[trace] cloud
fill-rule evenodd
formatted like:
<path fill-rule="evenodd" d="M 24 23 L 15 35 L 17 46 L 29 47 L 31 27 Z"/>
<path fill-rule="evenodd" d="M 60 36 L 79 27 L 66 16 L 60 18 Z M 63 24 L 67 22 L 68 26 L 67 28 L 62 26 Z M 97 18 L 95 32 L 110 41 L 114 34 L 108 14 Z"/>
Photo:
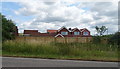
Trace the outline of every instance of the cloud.
<path fill-rule="evenodd" d="M 24 2 L 20 2 L 21 7 L 20 9 L 15 11 L 15 12 L 17 15 L 30 16 L 35 16 L 34 19 L 31 20 L 26 22 L 21 23 L 21 25 L 18 25 L 22 28 L 19 30 L 28 29 L 37 29 L 42 32 L 46 32 L 47 29 L 58 29 L 62 26 L 70 27 L 87 28 L 94 34 L 95 30 L 94 26 L 100 26 L 104 25 L 109 28 L 110 31 L 108 32 L 112 33 L 117 31 L 117 16 L 118 18 L 117 5 L 115 3 L 111 2 L 79 2 L 65 2 L 61 1 L 53 2 L 43 2 L 35 1 L 31 0 L 31 1 Z M 110 26 L 111 25 L 113 26 Z"/>
<path fill-rule="evenodd" d="M 98 12 L 98 16 L 106 16 L 110 17 L 117 18 L 118 13 L 117 15 L 118 12 L 118 8 L 117 4 L 115 4 L 111 2 L 101 2 L 103 3 L 99 2 L 101 3 L 95 3 L 94 7 L 91 8 L 91 11 L 96 12 Z"/>
<path fill-rule="evenodd" d="M 56 2 L 43 2 L 48 5 L 52 5 Z"/>
<path fill-rule="evenodd" d="M 49 16 L 43 19 L 36 19 L 35 22 L 48 22 L 46 23 L 55 22 L 64 22 L 68 20 L 61 17 L 52 17 L 54 16 L 51 17 Z"/>

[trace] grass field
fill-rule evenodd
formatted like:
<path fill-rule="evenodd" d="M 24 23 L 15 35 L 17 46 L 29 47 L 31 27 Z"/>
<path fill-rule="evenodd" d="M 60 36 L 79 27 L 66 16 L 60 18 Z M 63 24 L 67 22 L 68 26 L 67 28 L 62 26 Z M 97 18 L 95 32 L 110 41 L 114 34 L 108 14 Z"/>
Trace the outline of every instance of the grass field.
<path fill-rule="evenodd" d="M 118 61 L 118 56 L 117 45 L 101 44 L 86 43 L 74 42 L 65 43 L 57 42 L 47 42 L 49 43 L 44 42 L 44 40 L 40 39 L 42 40 L 34 40 L 30 39 L 24 40 L 20 39 L 22 40 L 15 39 L 17 40 L 10 40 L 3 43 L 2 50 L 2 55 L 5 56 L 12 56 L 23 57 L 27 57 L 48 58 L 65 59 L 72 59 L 89 60 L 94 60 L 111 61 Z"/>

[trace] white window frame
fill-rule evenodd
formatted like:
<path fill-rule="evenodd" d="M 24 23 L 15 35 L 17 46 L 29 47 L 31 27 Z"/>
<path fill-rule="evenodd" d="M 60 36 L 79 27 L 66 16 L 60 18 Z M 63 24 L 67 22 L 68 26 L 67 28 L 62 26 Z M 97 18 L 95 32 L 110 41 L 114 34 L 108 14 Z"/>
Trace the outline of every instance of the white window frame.
<path fill-rule="evenodd" d="M 68 35 L 68 32 L 61 32 L 62 35 Z"/>
<path fill-rule="evenodd" d="M 80 35 L 80 32 L 74 32 L 74 35 Z"/>
<path fill-rule="evenodd" d="M 83 32 L 83 35 L 87 35 L 86 36 L 90 34 L 87 32 Z"/>

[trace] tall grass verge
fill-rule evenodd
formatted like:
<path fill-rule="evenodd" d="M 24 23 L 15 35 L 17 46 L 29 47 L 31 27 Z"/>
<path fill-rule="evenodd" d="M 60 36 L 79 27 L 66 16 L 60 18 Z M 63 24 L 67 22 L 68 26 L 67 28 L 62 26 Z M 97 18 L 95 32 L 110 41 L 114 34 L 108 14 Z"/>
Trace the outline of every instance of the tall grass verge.
<path fill-rule="evenodd" d="M 68 59 L 66 58 L 73 59 L 82 59 L 97 60 L 113 60 L 117 61 L 118 60 L 117 45 L 100 44 L 86 43 L 73 42 L 71 43 L 65 43 L 51 42 L 46 44 L 37 42 L 37 41 L 30 42 L 28 41 L 24 41 L 10 40 L 5 42 L 4 42 L 2 47 L 3 53 L 3 55 L 14 55 L 21 56 L 19 55 L 29 56 L 27 57 L 32 56 L 37 57 L 52 58 L 64 58 Z"/>

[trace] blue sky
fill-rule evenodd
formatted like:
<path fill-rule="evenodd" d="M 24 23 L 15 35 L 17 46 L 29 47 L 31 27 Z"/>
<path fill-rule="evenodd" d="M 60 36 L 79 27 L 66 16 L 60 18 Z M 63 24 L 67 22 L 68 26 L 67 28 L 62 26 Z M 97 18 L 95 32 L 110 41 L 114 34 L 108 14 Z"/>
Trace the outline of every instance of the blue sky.
<path fill-rule="evenodd" d="M 16 15 L 14 11 L 20 9 L 22 7 L 19 3 L 15 2 L 2 2 L 2 14 L 6 16 L 6 18 L 11 19 L 16 22 L 14 23 L 19 26 L 20 23 L 17 23 L 17 21 L 24 22 L 24 21 L 28 21 L 32 19 L 33 19 L 34 16 L 28 16 L 30 17 L 21 15 Z"/>
<path fill-rule="evenodd" d="M 2 2 L 2 11 L 1 13 L 7 17 L 5 18 L 12 19 L 18 27 L 19 29 L 19 33 L 23 33 L 23 30 L 28 29 L 36 29 L 40 31 L 41 32 L 46 32 L 47 29 L 58 29 L 63 26 L 74 28 L 76 27 L 81 29 L 82 28 L 86 28 L 90 30 L 93 35 L 96 33 L 95 28 L 93 27 L 97 26 L 101 26 L 103 25 L 109 28 L 109 33 L 113 33 L 117 31 L 118 27 L 117 29 L 117 7 L 116 3 L 106 2 L 71 2 L 60 2 L 62 1 L 54 2 L 42 2 L 31 0 L 29 2 L 29 0 L 26 2 Z M 111 24 L 112 26 L 112 27 L 110 26 Z M 110 9 L 113 8 L 112 10 Z"/>

